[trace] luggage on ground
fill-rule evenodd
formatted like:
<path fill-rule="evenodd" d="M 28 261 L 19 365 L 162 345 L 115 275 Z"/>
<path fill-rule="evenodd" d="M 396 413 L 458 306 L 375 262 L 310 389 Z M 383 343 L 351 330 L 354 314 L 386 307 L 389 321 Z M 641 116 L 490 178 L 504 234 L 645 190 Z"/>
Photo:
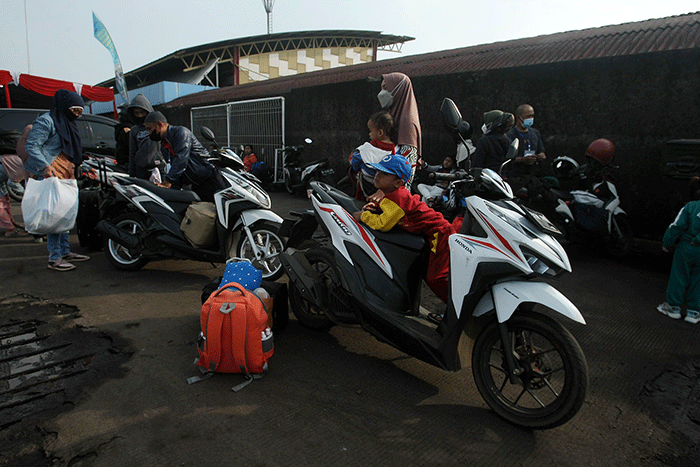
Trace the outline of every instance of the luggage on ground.
<path fill-rule="evenodd" d="M 288 287 L 286 283 L 282 283 L 262 280 L 259 286 L 266 290 L 272 299 L 272 307 L 266 306 L 269 315 L 269 319 L 272 323 L 268 322 L 268 325 L 272 330 L 274 334 L 279 335 L 287 326 L 289 322 L 288 297 Z M 206 302 L 212 293 L 219 289 L 219 285 L 223 278 L 220 276 L 213 279 L 203 287 L 201 298 L 202 303 Z"/>
<path fill-rule="evenodd" d="M 268 314 L 261 299 L 238 283 L 230 283 L 211 294 L 203 304 L 200 318 L 201 330 L 198 346 L 199 357 L 195 362 L 206 375 L 187 379 L 190 384 L 207 378 L 216 373 L 240 373 L 246 375 L 246 381 L 232 389 L 237 392 L 255 379 L 259 379 L 268 368 L 268 361 L 274 351 L 272 330 L 267 326 Z"/>
<path fill-rule="evenodd" d="M 260 286 L 262 279 L 262 271 L 254 267 L 250 261 L 246 259 L 236 258 L 232 258 L 227 261 L 224 273 L 218 287 L 218 289 L 229 283 L 235 282 L 252 291 Z"/>

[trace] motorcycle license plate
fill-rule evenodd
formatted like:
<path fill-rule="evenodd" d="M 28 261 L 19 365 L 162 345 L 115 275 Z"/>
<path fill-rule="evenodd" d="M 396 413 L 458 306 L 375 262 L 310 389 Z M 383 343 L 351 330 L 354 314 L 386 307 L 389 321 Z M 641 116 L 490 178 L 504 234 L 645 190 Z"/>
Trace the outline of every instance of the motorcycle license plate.
<path fill-rule="evenodd" d="M 335 173 L 334 170 L 335 169 L 324 169 L 326 170 L 322 170 L 321 174 L 325 176 L 327 175 L 331 175 Z"/>
<path fill-rule="evenodd" d="M 564 234 L 543 214 L 537 211 L 528 208 L 524 206 L 522 206 L 527 215 L 526 217 L 529 219 L 539 227 L 545 232 L 554 235 L 558 235 L 560 236 Z"/>

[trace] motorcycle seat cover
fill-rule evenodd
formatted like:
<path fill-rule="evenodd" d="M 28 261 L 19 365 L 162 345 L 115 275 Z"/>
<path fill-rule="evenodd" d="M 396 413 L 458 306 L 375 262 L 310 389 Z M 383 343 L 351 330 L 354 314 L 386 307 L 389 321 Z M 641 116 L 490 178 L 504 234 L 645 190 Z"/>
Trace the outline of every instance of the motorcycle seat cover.
<path fill-rule="evenodd" d="M 394 244 L 403 248 L 414 250 L 421 250 L 427 243 L 424 236 L 409 233 L 397 226 L 392 229 L 388 232 L 384 232 L 373 230 L 373 233 L 378 240 Z"/>
<path fill-rule="evenodd" d="M 167 202 L 172 202 L 189 203 L 201 201 L 198 195 L 192 191 L 160 187 L 146 180 L 130 177 L 127 179 L 132 183 L 145 189 L 146 189 L 155 194 Z"/>
<path fill-rule="evenodd" d="M 423 236 L 409 233 L 399 227 L 396 227 L 388 232 L 383 232 L 374 230 L 372 231 L 377 239 L 403 247 L 414 250 L 421 250 L 425 245 L 426 241 Z M 355 199 L 336 189 L 330 189 L 325 192 L 342 207 L 347 211 L 351 213 L 361 210 L 365 202 Z"/>
<path fill-rule="evenodd" d="M 564 201 L 570 201 L 575 200 L 573 196 L 570 192 L 553 189 L 552 188 L 552 193 L 558 198 L 563 200 Z"/>
<path fill-rule="evenodd" d="M 322 158 L 324 159 L 320 159 L 309 162 L 302 165 L 301 168 L 304 169 L 318 163 L 327 162 L 328 160 L 328 158 Z"/>

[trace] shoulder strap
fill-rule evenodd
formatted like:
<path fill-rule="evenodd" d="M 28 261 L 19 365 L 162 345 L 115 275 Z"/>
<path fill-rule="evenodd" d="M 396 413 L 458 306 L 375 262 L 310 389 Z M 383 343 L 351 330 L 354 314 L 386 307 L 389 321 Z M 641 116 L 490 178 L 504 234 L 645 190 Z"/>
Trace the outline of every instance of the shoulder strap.
<path fill-rule="evenodd" d="M 233 353 L 234 362 L 244 375 L 249 375 L 247 360 L 247 341 L 248 313 L 249 301 L 244 289 L 240 290 L 246 303 L 245 309 L 238 307 L 233 310 L 232 322 L 231 331 L 232 342 L 235 347 Z"/>
<path fill-rule="evenodd" d="M 224 315 L 220 309 L 214 309 L 210 303 L 210 308 L 208 316 L 204 350 L 208 357 L 210 367 L 208 371 L 213 372 L 217 369 L 221 358 L 222 352 L 221 346 L 223 322 Z"/>

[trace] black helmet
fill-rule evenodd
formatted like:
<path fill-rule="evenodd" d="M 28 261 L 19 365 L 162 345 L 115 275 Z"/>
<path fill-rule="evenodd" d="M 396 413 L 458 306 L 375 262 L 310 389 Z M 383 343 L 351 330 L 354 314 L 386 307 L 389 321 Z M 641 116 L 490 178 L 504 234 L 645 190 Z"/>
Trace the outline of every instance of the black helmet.
<path fill-rule="evenodd" d="M 558 178 L 564 178 L 562 179 L 570 178 L 575 175 L 579 168 L 579 164 L 573 159 L 569 157 L 565 156 L 561 156 L 554 159 L 552 163 L 552 168 L 554 175 Z"/>

